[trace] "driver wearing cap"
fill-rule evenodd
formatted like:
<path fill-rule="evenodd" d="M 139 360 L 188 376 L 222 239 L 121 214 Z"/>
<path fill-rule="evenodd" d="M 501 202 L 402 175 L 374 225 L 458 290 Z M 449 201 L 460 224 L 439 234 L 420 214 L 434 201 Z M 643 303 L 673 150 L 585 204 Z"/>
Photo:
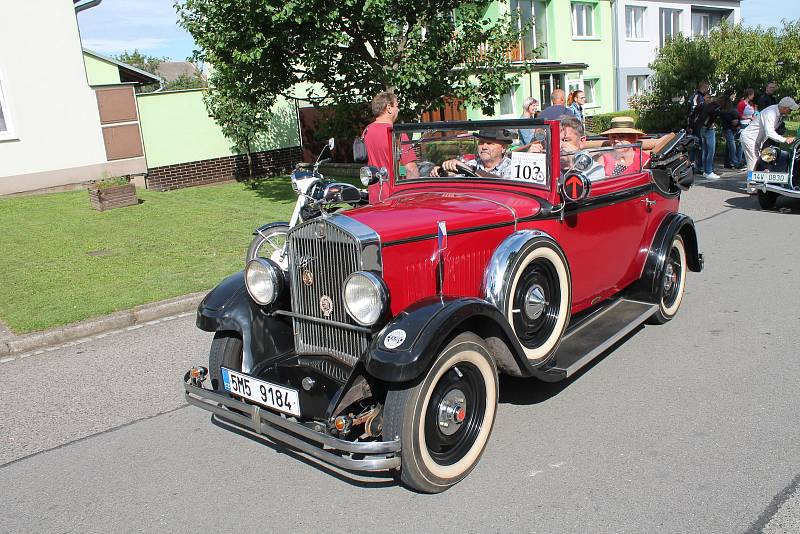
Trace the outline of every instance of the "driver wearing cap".
<path fill-rule="evenodd" d="M 464 168 L 479 176 L 487 177 L 512 178 L 511 160 L 506 153 L 508 147 L 514 139 L 514 135 L 511 130 L 505 129 L 479 130 L 476 135 L 478 142 L 478 152 L 476 157 L 468 159 L 462 156 L 444 161 L 440 168 L 450 173 L 463 174 Z M 432 168 L 431 175 L 439 175 L 440 167 Z"/>

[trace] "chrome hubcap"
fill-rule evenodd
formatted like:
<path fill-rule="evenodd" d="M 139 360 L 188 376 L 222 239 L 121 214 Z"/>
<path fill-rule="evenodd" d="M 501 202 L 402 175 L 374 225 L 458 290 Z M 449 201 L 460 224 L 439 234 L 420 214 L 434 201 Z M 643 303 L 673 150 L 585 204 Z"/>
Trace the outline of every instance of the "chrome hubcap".
<path fill-rule="evenodd" d="M 458 389 L 454 389 L 449 391 L 438 405 L 437 416 L 439 427 L 441 432 L 446 435 L 452 435 L 457 431 L 466 418 L 466 401 L 464 393 Z"/>
<path fill-rule="evenodd" d="M 532 285 L 528 290 L 525 299 L 525 304 L 524 309 L 527 317 L 532 320 L 539 319 L 545 308 L 549 303 L 545 299 L 543 288 L 539 285 Z"/>
<path fill-rule="evenodd" d="M 677 282 L 677 276 L 674 267 L 672 263 L 667 263 L 666 270 L 664 280 L 664 292 L 669 293 L 673 287 Z"/>

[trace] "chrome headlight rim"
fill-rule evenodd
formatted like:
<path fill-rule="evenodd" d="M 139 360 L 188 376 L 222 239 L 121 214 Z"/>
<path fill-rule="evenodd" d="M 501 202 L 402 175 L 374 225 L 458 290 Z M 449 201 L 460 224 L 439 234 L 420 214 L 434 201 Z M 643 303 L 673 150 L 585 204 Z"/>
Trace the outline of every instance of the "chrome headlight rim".
<path fill-rule="evenodd" d="M 771 163 L 777 160 L 778 156 L 778 151 L 776 147 L 773 147 L 764 147 L 760 152 L 760 159 L 766 163 Z"/>
<path fill-rule="evenodd" d="M 252 299 L 258 304 L 264 306 L 268 306 L 276 302 L 283 292 L 285 285 L 285 278 L 284 271 L 273 261 L 269 259 L 258 257 L 248 262 L 245 268 L 244 274 L 246 290 Z M 257 282 L 267 282 L 271 288 L 271 293 L 266 294 L 257 290 L 256 285 Z M 263 277 L 259 279 L 253 279 L 257 276 Z M 256 269 L 261 269 L 257 273 Z"/>
<path fill-rule="evenodd" d="M 344 304 L 346 313 L 360 326 L 369 327 L 376 325 L 385 315 L 388 309 L 389 293 L 384 281 L 380 277 L 369 271 L 357 271 L 350 274 L 344 281 L 341 292 L 341 297 Z M 375 315 L 375 319 L 371 321 L 365 321 L 358 317 L 352 310 L 347 298 L 347 288 L 350 282 L 357 277 L 363 277 L 371 284 L 376 293 L 380 308 Z"/>

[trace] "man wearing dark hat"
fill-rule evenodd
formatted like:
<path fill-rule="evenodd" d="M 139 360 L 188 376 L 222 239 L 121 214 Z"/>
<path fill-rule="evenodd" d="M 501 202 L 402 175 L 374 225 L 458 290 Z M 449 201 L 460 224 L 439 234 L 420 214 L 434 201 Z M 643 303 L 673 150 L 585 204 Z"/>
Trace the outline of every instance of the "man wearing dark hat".
<path fill-rule="evenodd" d="M 442 163 L 441 167 L 444 171 L 459 174 L 458 167 L 466 167 L 480 176 L 493 177 L 512 178 L 512 171 L 511 160 L 506 154 L 506 150 L 515 137 L 509 129 L 492 129 L 490 130 L 480 130 L 476 135 L 478 142 L 478 153 L 474 159 L 468 159 L 461 157 L 447 160 Z M 436 166 L 431 172 L 432 175 L 437 175 L 440 167 Z"/>

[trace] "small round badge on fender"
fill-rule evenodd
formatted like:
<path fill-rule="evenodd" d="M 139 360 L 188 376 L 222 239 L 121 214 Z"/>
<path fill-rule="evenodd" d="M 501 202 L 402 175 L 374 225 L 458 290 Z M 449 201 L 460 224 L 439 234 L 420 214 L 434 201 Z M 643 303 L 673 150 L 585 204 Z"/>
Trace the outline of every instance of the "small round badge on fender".
<path fill-rule="evenodd" d="M 394 349 L 402 345 L 406 338 L 406 332 L 401 329 L 395 329 L 386 335 L 383 342 L 384 346 L 388 349 Z"/>

